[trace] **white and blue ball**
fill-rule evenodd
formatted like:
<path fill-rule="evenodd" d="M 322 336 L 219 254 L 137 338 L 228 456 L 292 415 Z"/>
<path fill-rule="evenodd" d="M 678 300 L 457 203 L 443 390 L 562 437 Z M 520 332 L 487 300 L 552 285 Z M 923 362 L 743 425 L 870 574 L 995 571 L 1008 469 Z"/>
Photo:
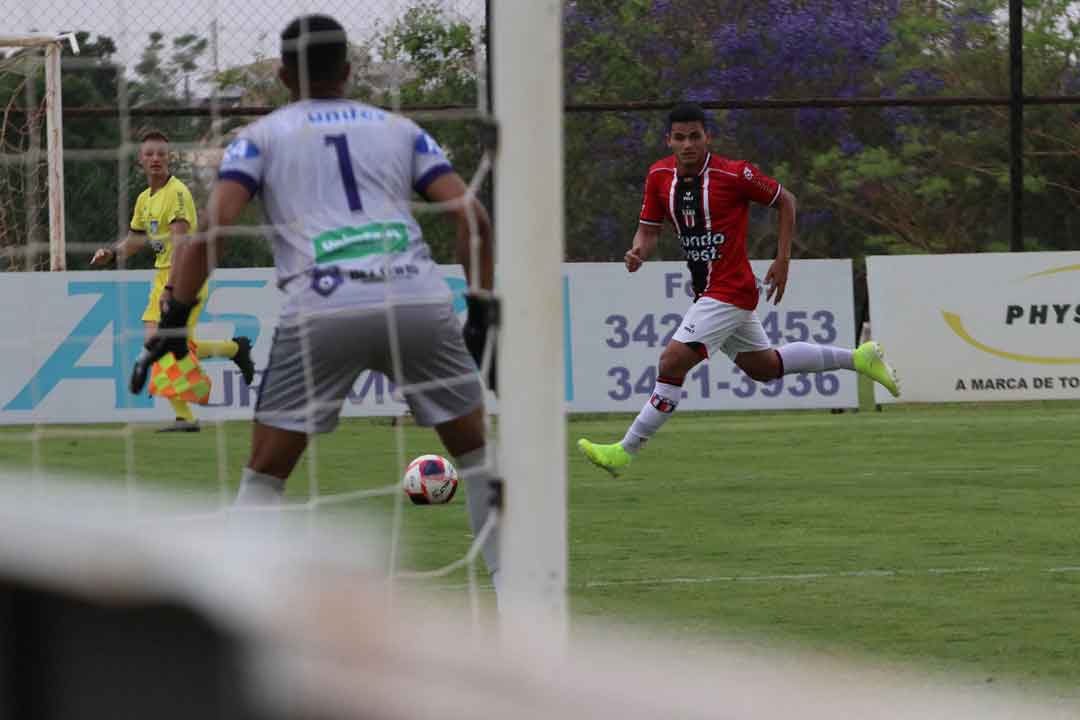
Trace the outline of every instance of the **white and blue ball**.
<path fill-rule="evenodd" d="M 457 471 L 448 459 L 436 454 L 425 454 L 411 461 L 402 479 L 402 488 L 413 503 L 421 505 L 432 504 L 444 504 L 450 502 L 455 495 L 458 485 Z"/>

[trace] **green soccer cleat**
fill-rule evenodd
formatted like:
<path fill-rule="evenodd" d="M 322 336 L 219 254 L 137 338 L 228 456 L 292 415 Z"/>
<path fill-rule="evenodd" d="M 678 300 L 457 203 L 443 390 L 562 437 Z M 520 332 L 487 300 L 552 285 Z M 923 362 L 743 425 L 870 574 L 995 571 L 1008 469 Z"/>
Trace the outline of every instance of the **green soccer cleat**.
<path fill-rule="evenodd" d="M 871 341 L 862 344 L 854 351 L 853 356 L 855 370 L 860 374 L 866 376 L 885 387 L 893 397 L 899 397 L 900 393 L 896 371 L 884 360 L 884 352 L 879 343 Z"/>
<path fill-rule="evenodd" d="M 577 444 L 579 449 L 590 462 L 610 473 L 613 477 L 617 477 L 623 468 L 629 465 L 633 458 L 619 443 L 603 445 L 593 443 L 581 437 Z"/>

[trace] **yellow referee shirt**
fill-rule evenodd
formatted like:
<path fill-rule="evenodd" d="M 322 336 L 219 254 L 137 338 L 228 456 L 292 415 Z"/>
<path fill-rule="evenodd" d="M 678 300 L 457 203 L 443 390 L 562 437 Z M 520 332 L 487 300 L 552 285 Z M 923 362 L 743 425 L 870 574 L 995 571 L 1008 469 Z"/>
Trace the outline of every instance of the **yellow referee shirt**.
<path fill-rule="evenodd" d="M 173 245 L 170 232 L 170 226 L 173 222 L 184 220 L 189 224 L 189 232 L 195 232 L 197 228 L 197 212 L 190 192 L 186 185 L 174 176 L 170 176 L 166 184 L 155 192 L 148 187 L 137 198 L 130 226 L 132 230 L 146 233 L 148 240 L 156 255 L 154 268 L 160 269 L 170 269 L 173 252 Z"/>

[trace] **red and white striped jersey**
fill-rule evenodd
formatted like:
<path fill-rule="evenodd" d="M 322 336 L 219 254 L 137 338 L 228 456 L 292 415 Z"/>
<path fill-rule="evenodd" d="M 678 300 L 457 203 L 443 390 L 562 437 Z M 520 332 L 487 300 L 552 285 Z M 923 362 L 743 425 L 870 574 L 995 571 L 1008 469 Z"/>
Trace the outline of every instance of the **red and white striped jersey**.
<path fill-rule="evenodd" d="M 750 201 L 771 207 L 782 192 L 780 183 L 764 174 L 749 162 L 725 158 L 709 153 L 701 172 L 692 176 L 677 176 L 676 157 L 672 155 L 653 164 L 647 176 L 643 204 L 639 221 L 643 224 L 660 226 L 666 217 L 674 225 L 684 249 L 696 296 L 707 296 L 748 310 L 756 308 L 759 292 L 747 257 L 746 240 Z"/>

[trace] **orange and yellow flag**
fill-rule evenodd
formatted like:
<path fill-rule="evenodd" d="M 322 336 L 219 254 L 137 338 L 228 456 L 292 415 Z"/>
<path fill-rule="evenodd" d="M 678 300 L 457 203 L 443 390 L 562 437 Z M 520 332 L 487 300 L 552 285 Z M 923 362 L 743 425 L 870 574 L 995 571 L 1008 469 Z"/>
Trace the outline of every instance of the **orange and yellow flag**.
<path fill-rule="evenodd" d="M 189 353 L 178 361 L 173 353 L 167 353 L 154 364 L 151 371 L 150 394 L 166 398 L 177 397 L 185 401 L 204 405 L 208 404 L 211 391 L 211 379 L 203 371 L 197 359 L 195 345 L 189 340 Z"/>

